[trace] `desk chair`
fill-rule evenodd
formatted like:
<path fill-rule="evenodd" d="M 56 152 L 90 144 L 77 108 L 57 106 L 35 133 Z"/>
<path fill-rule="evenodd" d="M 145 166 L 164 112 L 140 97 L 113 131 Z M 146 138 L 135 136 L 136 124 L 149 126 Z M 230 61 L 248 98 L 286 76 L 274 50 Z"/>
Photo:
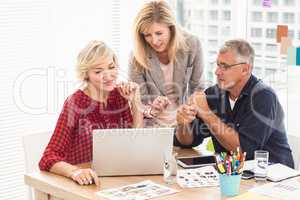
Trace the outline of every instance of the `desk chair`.
<path fill-rule="evenodd" d="M 292 155 L 294 160 L 295 168 L 297 170 L 299 170 L 300 158 L 300 136 L 290 135 L 288 135 L 288 142 L 292 151 Z"/>
<path fill-rule="evenodd" d="M 26 135 L 22 137 L 24 151 L 25 163 L 25 172 L 28 173 L 34 172 L 39 170 L 38 163 L 40 159 L 42 156 L 44 150 L 49 141 L 52 134 L 52 132 L 48 131 L 50 132 L 43 132 Z M 28 192 L 28 200 L 33 200 L 32 190 L 29 187 Z"/>

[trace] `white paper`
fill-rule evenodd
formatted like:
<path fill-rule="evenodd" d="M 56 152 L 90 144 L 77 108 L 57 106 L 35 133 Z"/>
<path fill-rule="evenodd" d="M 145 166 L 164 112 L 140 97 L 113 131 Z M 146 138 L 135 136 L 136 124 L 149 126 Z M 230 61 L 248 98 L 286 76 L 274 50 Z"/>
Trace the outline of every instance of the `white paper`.
<path fill-rule="evenodd" d="M 284 181 L 276 183 L 268 183 L 264 185 L 253 188 L 248 191 L 253 192 L 254 192 L 259 194 L 268 196 L 273 198 L 285 200 L 298 199 L 299 199 L 300 193 L 300 184 L 298 180 L 288 180 Z"/>
<path fill-rule="evenodd" d="M 218 173 L 213 166 L 208 166 L 199 168 L 192 169 L 188 169 L 178 170 L 177 175 L 177 181 L 178 185 L 183 188 L 188 188 L 203 187 L 218 186 L 219 184 L 219 177 Z"/>
<path fill-rule="evenodd" d="M 271 181 L 278 181 L 293 177 L 298 176 L 300 175 L 300 171 L 296 170 L 293 169 L 289 167 L 279 163 L 275 163 L 277 164 L 269 165 L 267 171 L 267 179 Z M 249 160 L 245 162 L 245 164 L 243 170 L 249 170 L 253 172 L 254 172 L 255 162 L 255 160 Z"/>
<path fill-rule="evenodd" d="M 294 177 L 300 175 L 300 172 L 291 168 L 286 166 L 279 163 L 276 164 L 268 166 L 268 179 L 272 181 L 278 181 L 289 178 Z"/>
<path fill-rule="evenodd" d="M 147 180 L 142 182 L 117 188 L 109 189 L 100 191 L 96 193 L 96 194 L 111 200 L 144 200 L 162 196 L 173 194 L 178 192 L 180 191 L 158 184 L 157 184 L 149 180 Z"/>

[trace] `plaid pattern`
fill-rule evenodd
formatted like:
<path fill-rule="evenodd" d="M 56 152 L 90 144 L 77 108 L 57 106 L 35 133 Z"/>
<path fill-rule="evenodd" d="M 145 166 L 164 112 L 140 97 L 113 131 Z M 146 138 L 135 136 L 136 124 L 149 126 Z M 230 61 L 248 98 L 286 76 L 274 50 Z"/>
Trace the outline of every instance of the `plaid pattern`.
<path fill-rule="evenodd" d="M 47 146 L 39 163 L 39 166 L 41 170 L 49 171 L 54 164 L 59 161 L 64 161 L 73 164 L 77 164 L 92 161 L 92 130 L 97 129 L 128 128 L 132 126 L 133 120 L 130 108 L 127 100 L 121 96 L 117 89 L 111 91 L 108 98 L 106 107 L 101 103 L 92 99 L 79 89 L 65 101 L 62 111 L 59 117 L 53 134 L 48 145 Z"/>

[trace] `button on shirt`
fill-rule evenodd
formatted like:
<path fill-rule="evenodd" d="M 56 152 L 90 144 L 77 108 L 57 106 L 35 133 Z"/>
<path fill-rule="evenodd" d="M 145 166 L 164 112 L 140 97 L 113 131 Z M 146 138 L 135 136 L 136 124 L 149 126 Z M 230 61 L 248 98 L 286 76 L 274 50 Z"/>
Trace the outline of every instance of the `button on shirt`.
<path fill-rule="evenodd" d="M 205 91 L 210 109 L 225 123 L 236 130 L 239 135 L 240 144 L 243 151 L 247 152 L 247 159 L 254 159 L 254 150 L 265 150 L 269 151 L 269 161 L 276 163 L 281 163 L 293 168 L 294 164 L 284 125 L 284 117 L 283 110 L 274 91 L 252 75 L 244 87 L 232 110 L 230 103 L 228 92 L 222 90 L 216 85 L 209 88 Z M 194 139 L 191 145 L 181 145 L 175 136 L 174 141 L 174 145 L 184 147 L 193 147 L 199 145 L 203 140 L 206 137 L 212 136 L 213 143 L 216 151 L 218 153 L 226 150 L 216 139 L 201 119 L 197 118 L 192 122 L 192 126 Z"/>

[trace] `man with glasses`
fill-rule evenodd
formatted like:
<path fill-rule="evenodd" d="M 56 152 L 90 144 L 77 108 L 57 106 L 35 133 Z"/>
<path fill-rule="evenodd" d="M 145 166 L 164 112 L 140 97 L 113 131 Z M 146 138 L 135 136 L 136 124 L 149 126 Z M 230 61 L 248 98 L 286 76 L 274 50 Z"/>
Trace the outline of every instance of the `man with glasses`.
<path fill-rule="evenodd" d="M 254 58 L 254 51 L 247 41 L 241 40 L 231 40 L 226 42 L 219 52 L 216 63 L 217 67 L 215 72 L 217 79 L 217 84 L 205 90 L 205 92 L 198 92 L 193 95 L 188 104 L 180 106 L 177 111 L 177 127 L 174 142 L 174 146 L 189 147 L 193 147 L 199 145 L 205 137 L 211 136 L 214 146 L 216 152 L 233 151 L 240 147 L 242 151 L 247 152 L 247 159 L 254 159 L 254 151 L 260 149 L 269 151 L 269 161 L 276 163 L 281 163 L 294 168 L 294 164 L 290 148 L 288 144 L 284 123 L 284 116 L 282 108 L 274 91 L 269 87 L 255 77 L 252 73 Z"/>

